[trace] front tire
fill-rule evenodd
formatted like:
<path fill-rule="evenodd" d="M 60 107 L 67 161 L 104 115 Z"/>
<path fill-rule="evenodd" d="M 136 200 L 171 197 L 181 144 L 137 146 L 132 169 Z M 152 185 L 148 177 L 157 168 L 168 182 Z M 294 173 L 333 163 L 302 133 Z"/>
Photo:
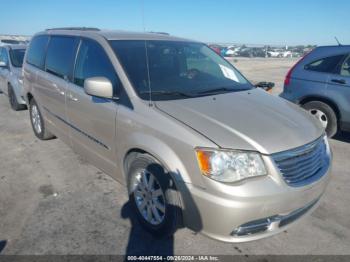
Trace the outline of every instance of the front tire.
<path fill-rule="evenodd" d="M 332 108 L 327 104 L 323 102 L 317 101 L 311 101 L 301 106 L 314 116 L 320 121 L 323 127 L 324 127 L 328 137 L 332 137 L 337 133 L 338 127 L 338 120 L 336 114 Z"/>
<path fill-rule="evenodd" d="M 16 111 L 22 110 L 26 109 L 26 106 L 18 103 L 16 96 L 13 89 L 11 85 L 9 85 L 8 90 L 8 97 L 11 108 Z"/>
<path fill-rule="evenodd" d="M 147 154 L 137 153 L 133 158 L 128 165 L 128 169 L 127 171 L 129 180 L 128 183 L 129 199 L 134 212 L 137 216 L 138 220 L 145 230 L 158 237 L 167 237 L 173 235 L 181 223 L 181 207 L 179 194 L 176 188 L 173 180 L 164 167 L 155 159 L 151 156 Z"/>
<path fill-rule="evenodd" d="M 31 123 L 35 136 L 41 140 L 47 140 L 52 139 L 55 137 L 51 132 L 46 129 L 45 121 L 36 102 L 34 98 L 30 100 L 29 110 Z"/>

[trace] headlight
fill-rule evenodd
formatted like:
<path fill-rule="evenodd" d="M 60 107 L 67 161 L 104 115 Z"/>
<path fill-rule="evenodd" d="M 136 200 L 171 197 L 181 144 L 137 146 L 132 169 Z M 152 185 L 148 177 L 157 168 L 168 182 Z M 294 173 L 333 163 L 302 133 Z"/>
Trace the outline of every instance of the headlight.
<path fill-rule="evenodd" d="M 23 84 L 23 79 L 19 78 L 18 81 L 22 86 Z"/>
<path fill-rule="evenodd" d="M 196 150 L 199 166 L 202 174 L 208 177 L 221 182 L 235 182 L 251 177 L 263 176 L 267 174 L 265 166 L 260 154 L 255 152 L 230 151 L 210 149 L 197 148 Z"/>

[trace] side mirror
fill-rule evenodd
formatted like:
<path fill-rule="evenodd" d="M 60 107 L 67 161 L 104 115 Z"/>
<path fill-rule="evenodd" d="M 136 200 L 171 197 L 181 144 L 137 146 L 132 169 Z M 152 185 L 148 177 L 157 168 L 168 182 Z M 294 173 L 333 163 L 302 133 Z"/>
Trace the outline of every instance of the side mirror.
<path fill-rule="evenodd" d="M 112 84 L 110 80 L 104 77 L 93 77 L 85 79 L 84 84 L 84 90 L 86 94 L 93 96 L 104 98 L 113 98 L 113 88 Z"/>
<path fill-rule="evenodd" d="M 0 61 L 0 68 L 7 68 L 8 67 L 7 63 L 3 62 L 5 61 Z"/>
<path fill-rule="evenodd" d="M 260 82 L 256 84 L 255 83 L 255 87 L 264 89 L 265 91 L 269 91 L 276 85 L 272 82 Z"/>

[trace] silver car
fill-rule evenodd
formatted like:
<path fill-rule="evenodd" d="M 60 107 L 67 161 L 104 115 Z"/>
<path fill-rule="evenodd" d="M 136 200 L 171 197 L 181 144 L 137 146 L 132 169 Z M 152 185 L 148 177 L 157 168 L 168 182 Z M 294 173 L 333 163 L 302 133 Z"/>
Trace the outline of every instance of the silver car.
<path fill-rule="evenodd" d="M 0 91 L 7 95 L 8 95 L 10 105 L 13 110 L 21 110 L 26 109 L 26 102 L 22 94 L 23 79 L 22 74 L 22 66 L 23 60 L 25 53 L 26 46 L 22 45 L 7 45 L 0 48 Z"/>
<path fill-rule="evenodd" d="M 313 117 L 292 103 L 256 88 L 228 62 L 202 43 L 158 33 L 136 33 L 117 31 L 103 31 L 92 28 L 48 29 L 34 36 L 26 53 L 23 70 L 24 78 L 24 95 L 29 106 L 30 118 L 35 135 L 42 140 L 58 137 L 100 169 L 127 186 L 133 211 L 145 229 L 159 236 L 168 236 L 182 225 L 216 239 L 229 242 L 242 242 L 263 238 L 284 230 L 317 206 L 329 180 L 331 154 L 327 139 L 320 123 Z"/>

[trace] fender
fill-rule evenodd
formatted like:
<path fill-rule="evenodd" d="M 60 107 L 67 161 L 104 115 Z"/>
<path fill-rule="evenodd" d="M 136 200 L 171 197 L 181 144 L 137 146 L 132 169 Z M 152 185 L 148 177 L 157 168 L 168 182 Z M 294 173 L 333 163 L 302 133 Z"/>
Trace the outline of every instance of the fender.
<path fill-rule="evenodd" d="M 146 134 L 138 132 L 134 132 L 128 136 L 126 141 L 123 142 L 123 145 L 129 145 L 121 149 L 119 146 L 118 152 L 119 174 L 123 174 L 123 182 L 127 181 L 127 176 L 124 169 L 124 162 L 126 158 L 127 154 L 133 150 L 141 150 L 146 152 L 150 154 L 160 161 L 174 177 L 175 180 L 179 182 L 192 183 L 190 176 L 188 175 L 188 171 L 185 167 L 181 160 L 178 156 L 172 149 L 172 148 L 161 140 L 153 136 Z M 164 162 L 164 159 L 171 159 L 171 161 Z"/>

